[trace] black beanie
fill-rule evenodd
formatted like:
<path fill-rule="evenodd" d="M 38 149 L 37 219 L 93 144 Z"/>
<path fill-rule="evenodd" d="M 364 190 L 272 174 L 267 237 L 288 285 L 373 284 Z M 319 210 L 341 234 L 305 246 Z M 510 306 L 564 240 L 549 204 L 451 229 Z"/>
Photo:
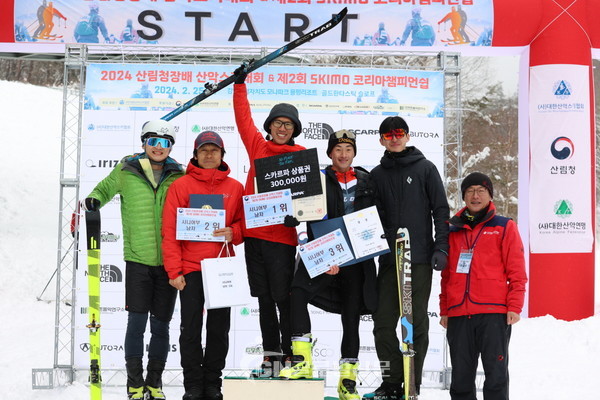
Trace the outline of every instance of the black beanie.
<path fill-rule="evenodd" d="M 381 124 L 379 130 L 380 135 L 387 133 L 395 129 L 403 129 L 408 135 L 409 131 L 409 127 L 405 120 L 401 117 L 397 116 L 390 116 L 385 119 Z"/>
<path fill-rule="evenodd" d="M 482 173 L 478 172 L 474 172 L 465 177 L 461 185 L 462 197 L 464 200 L 466 190 L 471 186 L 476 185 L 480 185 L 486 188 L 489 193 L 491 198 L 493 198 L 493 185 L 491 179 L 486 175 Z"/>
<path fill-rule="evenodd" d="M 356 138 L 354 134 L 344 129 L 345 130 L 340 130 L 330 135 L 328 142 L 327 153 L 328 157 L 331 158 L 330 155 L 333 149 L 337 144 L 346 143 L 351 144 L 354 150 L 354 156 L 357 152 L 356 143 Z"/>
<path fill-rule="evenodd" d="M 296 107 L 290 104 L 286 103 L 279 103 L 274 106 L 271 110 L 269 115 L 265 121 L 263 126 L 266 132 L 270 134 L 270 127 L 271 123 L 275 118 L 280 117 L 286 117 L 290 119 L 294 124 L 294 131 L 292 137 L 295 138 L 300 134 L 302 130 L 302 126 L 298 116 L 298 111 Z"/>

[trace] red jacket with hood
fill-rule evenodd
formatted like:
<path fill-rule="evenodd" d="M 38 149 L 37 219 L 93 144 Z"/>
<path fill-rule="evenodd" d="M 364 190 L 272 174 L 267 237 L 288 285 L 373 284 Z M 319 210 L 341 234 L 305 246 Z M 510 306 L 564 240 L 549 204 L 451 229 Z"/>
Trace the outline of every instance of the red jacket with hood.
<path fill-rule="evenodd" d="M 472 229 L 460 216 L 465 212 L 466 207 L 450 219 L 449 252 L 448 266 L 442 273 L 440 301 L 440 315 L 450 317 L 488 313 L 506 313 L 510 311 L 520 314 L 523 306 L 527 280 L 523 246 L 516 223 L 511 219 L 497 215 L 495 205 L 491 201 L 487 215 Z M 457 273 L 457 266 L 461 251 L 473 249 L 469 273 Z"/>
<path fill-rule="evenodd" d="M 291 145 L 279 145 L 269 140 L 265 140 L 259 129 L 256 126 L 252 118 L 250 106 L 247 96 L 246 84 L 234 84 L 234 110 L 237 127 L 249 157 L 250 166 L 245 187 L 245 194 L 255 194 L 254 182 L 255 174 L 254 160 L 296 151 L 305 150 L 306 148 L 297 144 Z M 244 237 L 251 237 L 296 246 L 298 245 L 296 229 L 288 227 L 281 224 L 269 226 L 249 229 L 244 226 Z"/>
<path fill-rule="evenodd" d="M 190 194 L 223 194 L 226 213 L 226 226 L 233 228 L 233 241 L 229 243 L 230 251 L 233 255 L 233 245 L 237 245 L 243 242 L 242 230 L 243 208 L 242 203 L 243 187 L 241 183 L 234 179 L 229 177 L 230 169 L 224 161 L 218 169 L 205 169 L 195 166 L 190 162 L 187 167 L 186 175 L 176 180 L 169 188 L 163 210 L 163 218 L 162 231 L 163 239 L 162 244 L 164 267 L 170 279 L 174 279 L 190 272 L 201 270 L 200 263 L 204 258 L 216 258 L 223 246 L 222 242 L 201 242 L 176 240 L 176 216 L 178 207 L 189 208 Z"/>

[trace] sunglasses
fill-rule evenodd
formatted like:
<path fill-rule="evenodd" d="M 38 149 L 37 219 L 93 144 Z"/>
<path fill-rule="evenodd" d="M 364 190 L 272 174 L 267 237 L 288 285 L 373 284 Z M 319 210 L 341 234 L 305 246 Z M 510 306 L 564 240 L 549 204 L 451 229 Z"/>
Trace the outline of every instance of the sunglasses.
<path fill-rule="evenodd" d="M 400 139 L 404 138 L 407 134 L 405 130 L 400 128 L 398 128 L 386 133 L 382 134 L 383 139 L 389 141 L 393 140 L 394 138 L 399 139 Z"/>
<path fill-rule="evenodd" d="M 356 139 L 356 135 L 352 132 L 349 131 L 345 129 L 341 129 L 343 130 L 336 131 L 334 134 L 334 136 L 338 139 L 344 138 L 345 137 L 351 139 Z"/>
<path fill-rule="evenodd" d="M 171 146 L 171 142 L 169 139 L 160 137 L 150 137 L 148 138 L 147 138 L 145 144 L 153 147 L 157 147 L 159 145 L 163 148 L 170 148 Z"/>

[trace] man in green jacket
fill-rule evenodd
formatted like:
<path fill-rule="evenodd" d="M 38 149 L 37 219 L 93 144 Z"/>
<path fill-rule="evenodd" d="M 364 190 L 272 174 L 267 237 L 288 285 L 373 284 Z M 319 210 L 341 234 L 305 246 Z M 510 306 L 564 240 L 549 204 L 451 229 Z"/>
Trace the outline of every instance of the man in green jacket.
<path fill-rule="evenodd" d="M 125 289 L 128 318 L 124 347 L 127 373 L 128 399 L 143 399 L 146 392 L 149 399 L 165 399 L 162 389 L 162 376 L 169 349 L 169 325 L 173 312 L 176 299 L 176 289 L 169 285 L 169 279 L 164 269 L 161 248 L 162 211 L 168 187 L 174 180 L 183 175 L 183 167 L 169 156 L 176 137 L 174 126 L 169 122 L 163 120 L 147 121 L 142 128 L 141 139 L 144 152 L 123 158 L 110 174 L 98 184 L 84 201 L 84 208 L 89 211 L 98 210 L 119 193 L 121 200 L 121 213 L 124 243 L 124 259 L 126 263 Z M 144 380 L 143 373 L 144 335 L 148 319 L 149 312 L 151 336 L 148 351 L 147 375 Z"/>

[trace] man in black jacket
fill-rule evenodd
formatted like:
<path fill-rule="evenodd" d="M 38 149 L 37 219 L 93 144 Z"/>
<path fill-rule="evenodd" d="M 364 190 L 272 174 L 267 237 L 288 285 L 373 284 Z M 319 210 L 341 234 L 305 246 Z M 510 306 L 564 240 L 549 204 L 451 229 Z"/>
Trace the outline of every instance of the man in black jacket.
<path fill-rule="evenodd" d="M 411 243 L 412 269 L 412 300 L 413 312 L 415 381 L 418 393 L 420 386 L 424 360 L 427 352 L 429 323 L 427 309 L 432 283 L 432 269 L 441 271 L 447 264 L 449 208 L 443 184 L 436 167 L 417 148 L 407 145 L 410 138 L 408 125 L 402 117 L 395 116 L 384 119 L 380 127 L 380 143 L 386 150 L 380 162 L 371 172 L 370 178 L 376 204 L 390 248 L 394 249 L 397 229 L 401 227 L 408 229 Z M 380 256 L 377 282 L 379 301 L 378 309 L 373 315 L 375 344 L 382 371 L 383 383 L 375 392 L 364 397 L 376 400 L 398 400 L 402 398 L 404 375 L 403 361 L 396 329 L 399 317 L 399 296 L 394 252 Z M 435 240 L 432 234 L 435 226 Z"/>

